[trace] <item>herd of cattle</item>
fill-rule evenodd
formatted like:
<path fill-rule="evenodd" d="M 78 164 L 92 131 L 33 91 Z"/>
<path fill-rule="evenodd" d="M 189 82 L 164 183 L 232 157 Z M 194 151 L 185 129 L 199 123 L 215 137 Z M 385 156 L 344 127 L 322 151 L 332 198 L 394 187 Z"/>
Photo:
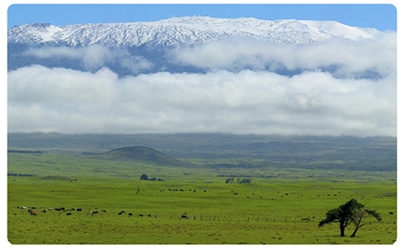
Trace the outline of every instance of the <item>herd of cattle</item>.
<path fill-rule="evenodd" d="M 46 209 L 33 207 L 19 206 L 17 206 L 17 209 L 25 210 L 32 216 L 37 216 L 39 212 L 40 213 L 47 214 L 45 213 L 57 211 L 59 215 L 64 214 L 67 216 L 71 216 L 74 212 L 83 212 L 83 208 L 68 208 L 68 209 L 63 207 L 57 208 L 50 208 Z M 108 211 L 104 209 L 100 210 L 99 211 L 96 207 L 94 210 L 88 210 L 86 213 L 87 216 L 91 215 L 91 216 L 105 213 Z M 123 215 L 128 215 L 126 216 L 131 217 L 134 215 L 131 212 L 127 213 L 123 210 L 120 211 L 116 214 L 120 216 Z M 137 214 L 138 217 L 142 217 L 146 216 L 148 217 L 152 217 L 151 213 L 146 215 L 142 214 Z M 158 217 L 155 215 L 153 215 L 154 218 Z"/>
<path fill-rule="evenodd" d="M 63 215 L 70 216 L 75 212 L 79 212 L 85 214 L 82 208 L 71 208 L 67 209 L 62 207 L 60 208 L 48 208 L 47 210 L 42 208 L 29 207 L 21 206 L 17 206 L 18 209 L 26 210 L 31 216 L 38 216 L 38 213 L 43 213 L 43 215 L 50 212 L 58 212 L 59 215 Z M 272 221 L 274 222 L 279 220 L 287 222 L 291 220 L 307 222 L 314 221 L 315 216 L 311 217 L 300 218 L 290 217 L 281 217 L 281 219 L 274 217 L 273 218 L 253 217 L 254 218 L 247 217 L 246 221 L 249 222 L 251 218 L 258 222 L 261 221 Z M 86 216 L 94 216 L 98 215 L 103 216 L 104 213 L 110 213 L 113 215 L 132 217 L 135 216 L 130 212 L 126 212 L 123 210 L 116 212 L 112 211 L 108 212 L 104 209 L 100 210 L 96 208 L 97 209 L 86 211 Z M 190 216 L 185 212 L 178 216 L 170 216 L 169 219 L 173 219 L 196 220 L 196 216 Z M 198 216 L 199 220 L 217 221 L 221 221 L 220 217 L 213 215 L 202 215 Z M 136 217 L 140 217 L 157 218 L 157 215 L 148 214 L 144 214 L 138 213 L 140 214 L 135 214 Z M 227 219 L 226 217 L 222 219 Z"/>

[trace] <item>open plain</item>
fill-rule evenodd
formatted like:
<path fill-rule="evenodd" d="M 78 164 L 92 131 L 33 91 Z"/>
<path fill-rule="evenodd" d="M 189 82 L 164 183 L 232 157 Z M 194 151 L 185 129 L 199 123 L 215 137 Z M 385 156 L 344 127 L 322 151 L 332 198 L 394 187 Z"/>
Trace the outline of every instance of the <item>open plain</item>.
<path fill-rule="evenodd" d="M 342 161 L 337 168 L 316 167 L 321 161 L 321 152 L 327 156 L 336 149 L 337 144 L 312 155 L 305 145 L 318 142 L 323 147 L 323 139 L 309 138 L 292 138 L 283 142 L 275 137 L 258 144 L 260 150 L 265 150 L 265 144 L 279 146 L 292 150 L 284 161 L 276 154 L 272 155 L 273 148 L 264 152 L 269 155 L 269 160 L 256 155 L 248 158 L 241 155 L 235 144 L 247 145 L 239 139 L 250 139 L 242 137 L 220 137 L 211 144 L 211 138 L 219 135 L 203 135 L 203 139 L 198 139 L 196 149 L 182 146 L 182 140 L 190 142 L 194 139 L 171 134 L 168 138 L 160 138 L 157 150 L 135 144 L 151 145 L 156 139 L 150 135 L 144 140 L 130 138 L 132 147 L 124 147 L 124 136 L 112 140 L 108 137 L 110 149 L 99 148 L 99 143 L 94 142 L 91 148 L 69 135 L 70 140 L 61 137 L 66 143 L 52 146 L 47 135 L 41 134 L 36 147 L 22 147 L 11 133 L 9 140 L 8 167 L 8 240 L 13 244 L 393 244 L 397 238 L 397 182 L 395 169 L 376 170 L 365 168 L 349 169 L 343 160 L 349 160 L 350 155 L 337 158 L 337 162 Z M 382 215 L 381 223 L 369 217 L 354 239 L 349 237 L 354 227 L 349 226 L 345 237 L 340 237 L 338 224 L 331 224 L 318 229 L 318 222 L 324 218 L 327 211 L 344 203 L 353 197 Z M 358 141 L 364 146 L 352 147 L 360 151 L 374 146 L 382 162 L 395 162 L 396 155 L 390 154 L 394 139 L 380 140 Z M 210 151 L 200 149 L 205 143 L 219 148 L 211 157 Z M 163 147 L 164 139 L 171 141 L 169 151 Z M 288 161 L 298 160 L 299 167 L 289 165 Z M 300 140 L 304 144 L 300 147 L 289 147 Z M 299 161 L 300 155 L 308 155 L 308 161 Z M 26 145 L 34 141 L 25 134 Z M 363 159 L 352 158 L 354 166 Z"/>

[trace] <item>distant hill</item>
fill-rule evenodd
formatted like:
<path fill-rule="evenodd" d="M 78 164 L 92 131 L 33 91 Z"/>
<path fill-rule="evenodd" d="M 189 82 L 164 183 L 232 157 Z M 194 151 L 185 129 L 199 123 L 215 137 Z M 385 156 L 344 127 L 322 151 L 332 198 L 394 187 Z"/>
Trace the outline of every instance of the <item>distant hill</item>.
<path fill-rule="evenodd" d="M 170 156 L 166 154 L 151 148 L 143 146 L 132 146 L 128 147 L 124 147 L 111 150 L 110 151 L 98 154 L 97 155 L 108 159 L 121 160 L 129 160 L 156 165 L 165 166 L 188 166 L 188 164 L 181 161 Z"/>

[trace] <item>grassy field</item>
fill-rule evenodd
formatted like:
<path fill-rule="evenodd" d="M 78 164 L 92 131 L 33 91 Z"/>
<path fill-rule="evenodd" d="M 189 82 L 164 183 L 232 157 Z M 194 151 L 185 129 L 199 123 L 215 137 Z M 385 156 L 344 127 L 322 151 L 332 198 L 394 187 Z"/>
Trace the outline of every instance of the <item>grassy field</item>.
<path fill-rule="evenodd" d="M 195 162 L 191 167 L 165 167 L 122 160 L 118 161 L 102 159 L 77 153 L 8 153 L 8 240 L 13 244 L 391 244 L 397 239 L 396 172 L 319 170 L 298 169 L 274 167 L 250 169 L 238 168 L 232 169 L 197 167 Z M 375 209 L 382 217 L 382 223 L 372 219 L 365 219 L 366 225 L 360 229 L 356 238 L 339 237 L 338 223 L 318 228 L 318 222 L 325 217 L 327 211 L 344 203 L 353 197 L 370 209 Z M 163 181 L 142 181 L 138 179 L 144 173 L 149 176 L 163 179 Z M 251 184 L 236 184 L 238 176 L 251 177 Z M 238 175 L 233 183 L 225 183 L 228 175 Z M 26 210 L 33 207 L 38 216 L 31 216 Z M 350 235 L 353 227 L 349 227 L 346 235 Z M 65 208 L 57 212 L 55 208 Z"/>

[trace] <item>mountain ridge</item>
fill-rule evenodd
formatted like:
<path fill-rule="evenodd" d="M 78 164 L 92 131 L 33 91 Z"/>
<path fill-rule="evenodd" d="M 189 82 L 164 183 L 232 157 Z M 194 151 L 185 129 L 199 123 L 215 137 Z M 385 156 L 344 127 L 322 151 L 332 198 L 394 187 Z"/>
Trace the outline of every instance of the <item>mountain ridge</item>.
<path fill-rule="evenodd" d="M 234 19 L 202 17 L 175 17 L 158 21 L 146 22 L 79 24 L 58 26 L 50 24 L 27 24 L 13 27 L 8 30 L 8 42 L 22 44 L 42 44 L 65 46 L 84 46 L 98 44 L 113 46 L 129 46 L 158 45 L 170 46 L 187 45 L 194 45 L 212 41 L 236 38 L 253 39 L 275 43 L 284 43 L 304 45 L 318 43 L 337 38 L 353 40 L 372 39 L 382 32 L 372 28 L 361 28 L 349 26 L 333 21 L 318 21 L 289 19 L 285 20 L 263 20 L 252 18 L 238 18 Z"/>
<path fill-rule="evenodd" d="M 178 17 L 152 22 L 89 24 L 56 26 L 51 24 L 26 24 L 8 29 L 8 72 L 37 64 L 49 68 L 63 68 L 94 73 L 105 67 L 116 73 L 120 77 L 161 72 L 180 73 L 197 73 L 202 74 L 215 70 L 225 70 L 236 72 L 244 70 L 267 71 L 290 77 L 310 68 L 302 64 L 293 67 L 276 57 L 276 53 L 270 53 L 278 48 L 287 54 L 296 53 L 300 48 L 309 49 L 332 45 L 338 43 L 355 45 L 372 42 L 380 39 L 385 34 L 375 29 L 352 27 L 333 21 L 316 21 L 291 19 L 270 21 L 251 18 L 214 18 L 200 16 L 196 17 Z M 342 77 L 342 65 L 335 62 L 320 66 L 317 70 L 328 72 L 336 77 Z M 357 78 L 378 78 L 383 76 L 372 67 L 350 76 Z M 216 55 L 213 51 L 219 51 Z"/>

